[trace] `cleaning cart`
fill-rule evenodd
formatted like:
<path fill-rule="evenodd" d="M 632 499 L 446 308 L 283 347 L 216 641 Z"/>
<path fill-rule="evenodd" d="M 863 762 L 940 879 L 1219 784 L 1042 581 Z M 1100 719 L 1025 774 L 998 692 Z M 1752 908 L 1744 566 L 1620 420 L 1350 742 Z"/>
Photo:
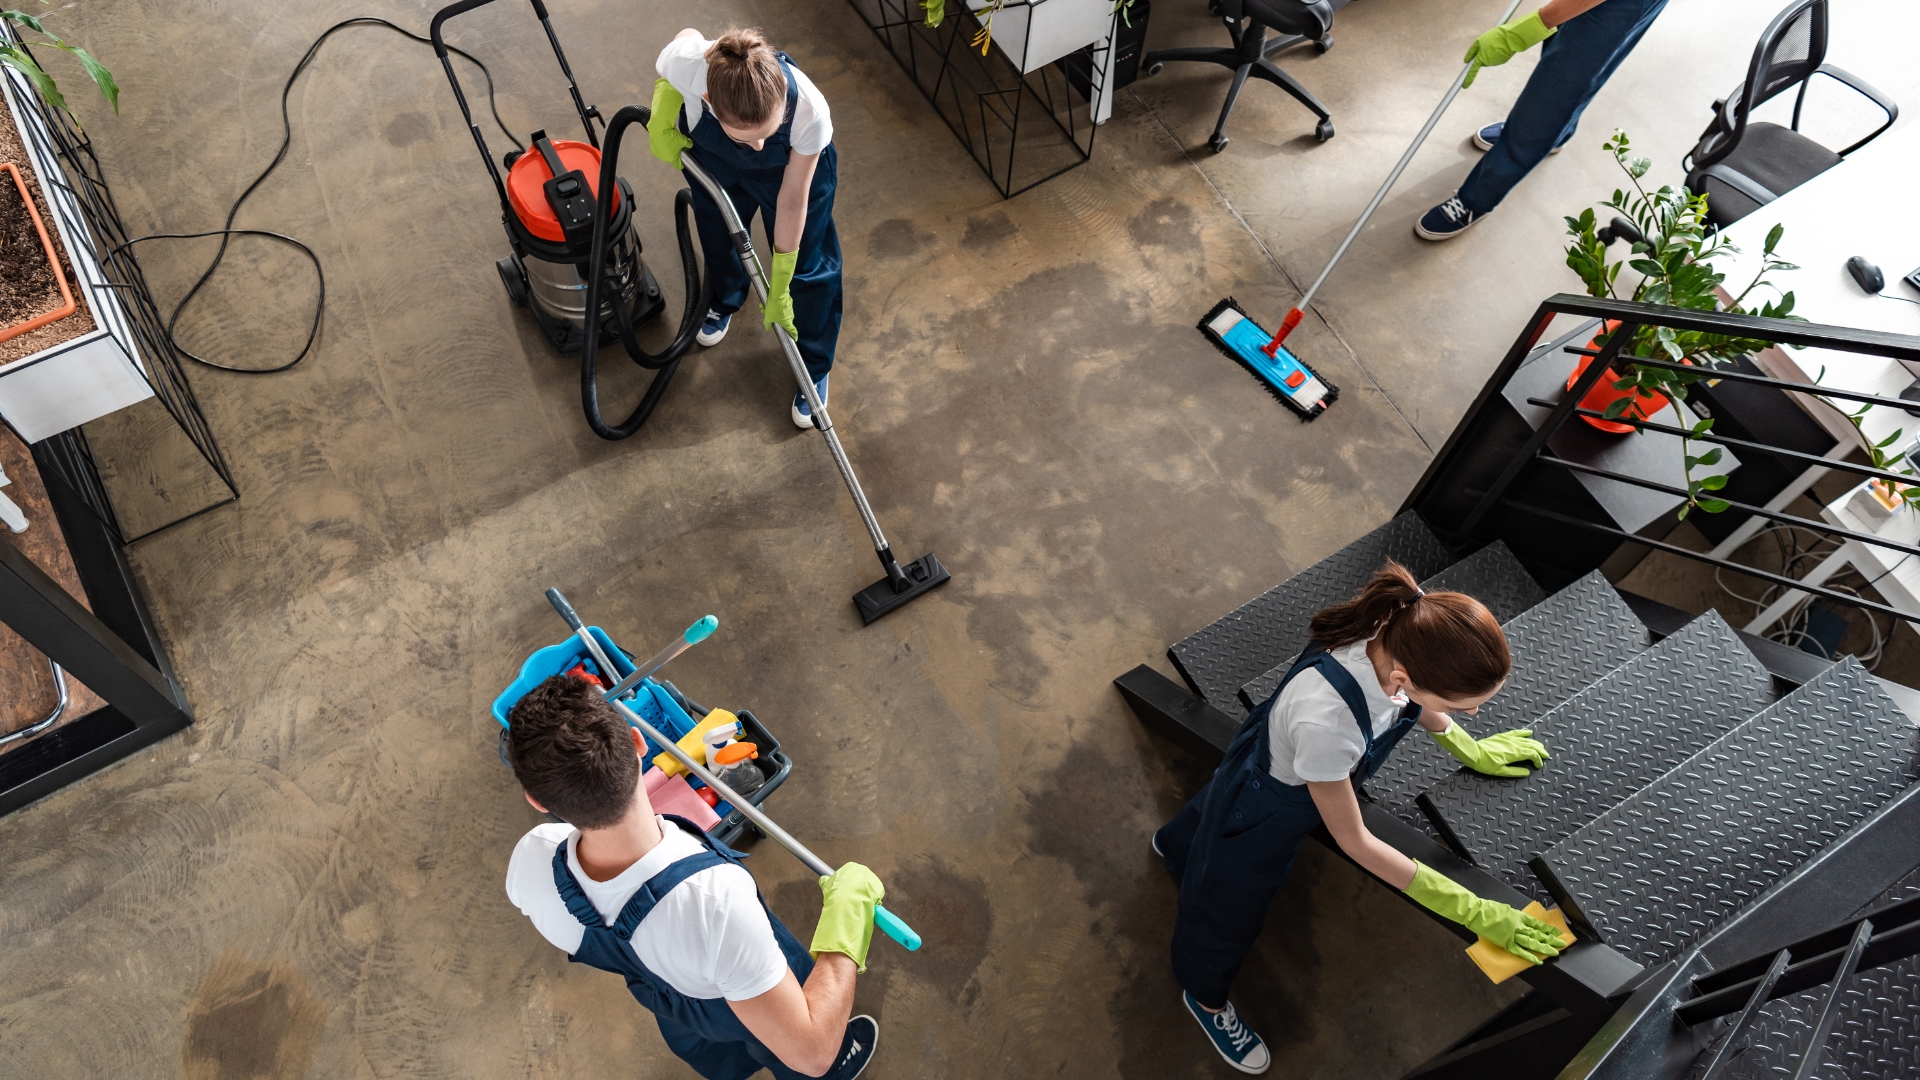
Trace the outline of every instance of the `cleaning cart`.
<path fill-rule="evenodd" d="M 536 651 L 525 660 L 515 681 L 493 701 L 492 715 L 500 725 L 499 754 L 504 765 L 509 711 L 522 696 L 550 676 L 572 672 L 609 688 L 635 672 L 634 656 L 620 648 L 599 626 L 586 627 L 615 671 L 603 673 L 584 642 L 577 636 Z M 730 847 L 751 826 L 743 812 L 711 792 L 705 783 L 675 766 L 656 763 L 655 755 L 665 756 L 667 750 L 647 736 L 649 752 L 642 776 L 658 810 L 677 813 L 706 826 L 709 835 Z M 717 712 L 692 701 L 669 681 L 646 677 L 618 699 L 659 732 L 677 740 L 692 733 Z M 743 797 L 757 808 L 791 775 L 792 763 L 776 739 L 753 713 L 741 709 L 736 714 L 741 730 L 738 740 L 758 748 L 756 764 L 765 781 Z M 684 800 L 683 786 L 699 803 L 698 808 Z"/>

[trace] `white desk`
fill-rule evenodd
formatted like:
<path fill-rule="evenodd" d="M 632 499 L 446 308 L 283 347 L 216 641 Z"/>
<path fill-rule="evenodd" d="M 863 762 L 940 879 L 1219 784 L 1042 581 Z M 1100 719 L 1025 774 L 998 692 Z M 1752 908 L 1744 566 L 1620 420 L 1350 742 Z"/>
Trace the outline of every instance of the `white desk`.
<path fill-rule="evenodd" d="M 1786 226 L 1777 254 L 1801 268 L 1774 274 L 1774 281 L 1796 295 L 1794 313 L 1818 323 L 1920 335 L 1920 306 L 1869 295 L 1861 290 L 1844 268 L 1848 257 L 1859 254 L 1881 267 L 1887 283 L 1884 293 L 1920 301 L 1920 293 L 1899 279 L 1920 262 L 1920 125 L 1912 120 L 1875 140 L 1838 165 L 1724 230 L 1743 251 L 1715 263 L 1727 275 L 1724 288 L 1743 289 L 1759 265 L 1766 234 L 1776 222 Z M 1818 349 L 1797 350 L 1773 348 L 1756 358 L 1760 368 L 1773 377 L 1896 398 L 1915 378 L 1896 360 Z M 1857 566 L 1891 604 L 1920 613 L 1920 558 L 1866 543 L 1850 540 L 1803 580 L 1816 586 L 1849 566 Z M 1920 430 L 1920 418 L 1889 407 L 1872 407 L 1863 419 L 1860 432 L 1875 443 L 1901 429 L 1903 444 Z M 1847 418 L 1816 399 L 1798 398 L 1816 420 L 1842 440 L 1837 455 L 1861 444 Z M 1902 510 L 1876 534 L 1901 542 L 1920 543 L 1920 512 Z M 1807 595 L 1790 591 L 1745 628 L 1760 634 Z M 1844 509 L 1844 497 L 1821 514 L 1829 523 L 1863 532 L 1876 531 Z M 1779 510 L 1830 470 L 1815 466 L 1768 506 Z M 1757 516 L 1714 551 L 1724 557 L 1767 523 Z"/>

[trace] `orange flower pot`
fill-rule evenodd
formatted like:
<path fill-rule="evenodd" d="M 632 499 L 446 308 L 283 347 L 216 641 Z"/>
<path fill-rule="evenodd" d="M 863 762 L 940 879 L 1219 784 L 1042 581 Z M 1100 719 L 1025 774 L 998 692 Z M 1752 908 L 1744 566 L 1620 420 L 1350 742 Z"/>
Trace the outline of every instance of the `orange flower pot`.
<path fill-rule="evenodd" d="M 1620 414 L 1644 421 L 1648 420 L 1668 403 L 1661 393 L 1636 387 L 1625 389 L 1616 388 L 1613 384 L 1622 377 L 1610 370 L 1589 391 L 1579 403 L 1580 407 L 1602 413 L 1619 400 L 1632 397 L 1637 399 Z M 1586 423 L 1602 431 L 1615 434 L 1629 434 L 1639 430 L 1631 424 L 1589 416 L 1581 416 Z M 1595 357 L 1583 356 L 1567 380 L 1566 389 L 1571 391 Z M 1616 321 L 1607 321 L 1601 333 L 1610 333 L 1621 325 Z M 1598 351 L 1600 347 L 1598 333 L 1586 346 L 1589 350 Z"/>

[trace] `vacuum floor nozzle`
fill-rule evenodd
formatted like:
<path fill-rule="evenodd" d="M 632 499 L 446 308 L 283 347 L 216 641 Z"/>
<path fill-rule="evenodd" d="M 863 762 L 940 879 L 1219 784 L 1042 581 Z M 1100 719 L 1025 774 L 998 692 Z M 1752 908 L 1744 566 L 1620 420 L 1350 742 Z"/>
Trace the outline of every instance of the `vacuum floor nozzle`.
<path fill-rule="evenodd" d="M 891 577 L 884 578 L 854 595 L 853 600 L 866 626 L 950 580 L 950 574 L 934 554 L 930 553 L 901 567 L 907 587 L 898 589 Z"/>

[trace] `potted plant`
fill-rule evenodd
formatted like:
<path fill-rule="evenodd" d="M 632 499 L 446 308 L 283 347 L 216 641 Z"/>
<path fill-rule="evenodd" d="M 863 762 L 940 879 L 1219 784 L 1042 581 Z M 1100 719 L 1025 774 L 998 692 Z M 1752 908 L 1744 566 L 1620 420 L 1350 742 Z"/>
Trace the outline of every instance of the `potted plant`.
<path fill-rule="evenodd" d="M 981 25 L 970 43 L 984 55 L 990 43 L 996 43 L 1022 73 L 1029 73 L 1108 36 L 1113 14 L 1125 17 L 1134 0 L 1017 0 L 1008 11 L 1008 0 L 965 0 L 966 5 Z M 944 19 L 946 0 L 921 0 L 927 28 L 937 28 Z M 996 21 L 1004 17 L 1007 21 L 996 41 Z"/>
<path fill-rule="evenodd" d="M 110 71 L 87 51 L 51 33 L 38 17 L 14 10 L 0 11 L 0 96 L 0 173 L 0 246 L 0 412 L 30 441 L 36 441 L 153 395 L 136 358 L 114 337 L 113 328 L 126 320 L 94 256 L 92 237 L 79 212 L 73 190 L 48 140 L 48 115 L 72 114 L 59 86 L 28 50 L 40 45 L 72 56 L 117 112 L 119 89 Z"/>
<path fill-rule="evenodd" d="M 1706 224 L 1707 197 L 1666 184 L 1651 192 L 1640 182 L 1652 166 L 1648 158 L 1632 156 L 1628 134 L 1619 130 L 1604 144 L 1628 179 L 1632 189 L 1617 189 L 1603 205 L 1616 213 L 1603 227 L 1592 207 L 1566 220 L 1569 238 L 1565 261 L 1581 278 L 1589 295 L 1707 311 L 1721 310 L 1773 318 L 1793 318 L 1794 297 L 1790 291 L 1749 308 L 1748 297 L 1780 292 L 1767 276 L 1775 271 L 1797 269 L 1775 254 L 1785 229 L 1776 224 L 1766 237 L 1761 267 L 1723 308 L 1719 295 L 1726 276 L 1713 267 L 1714 258 L 1739 250 Z M 1770 341 L 1642 325 L 1611 365 L 1616 379 L 1602 381 L 1582 404 L 1602 412 L 1603 418 L 1584 418 L 1606 431 L 1640 430 L 1615 421 L 1625 415 L 1644 420 L 1670 402 L 1678 413 L 1692 383 L 1712 376 L 1712 370 L 1771 345 Z M 1689 432 L 1682 440 L 1688 495 L 1678 514 L 1682 519 L 1696 507 L 1711 514 L 1726 510 L 1729 503 L 1711 495 L 1728 483 L 1725 472 L 1695 476 L 1695 469 L 1710 470 L 1723 459 L 1718 446 L 1694 455 L 1692 439 L 1712 430 L 1711 418 L 1680 424 Z M 1701 369 L 1692 372 L 1632 363 L 1632 357 L 1669 360 Z M 1617 287 L 1623 267 L 1639 275 L 1630 295 L 1623 297 Z M 1625 258 L 1609 261 L 1608 248 L 1615 238 L 1631 242 Z M 1591 343 L 1594 350 L 1607 343 L 1618 324 L 1607 324 Z"/>

